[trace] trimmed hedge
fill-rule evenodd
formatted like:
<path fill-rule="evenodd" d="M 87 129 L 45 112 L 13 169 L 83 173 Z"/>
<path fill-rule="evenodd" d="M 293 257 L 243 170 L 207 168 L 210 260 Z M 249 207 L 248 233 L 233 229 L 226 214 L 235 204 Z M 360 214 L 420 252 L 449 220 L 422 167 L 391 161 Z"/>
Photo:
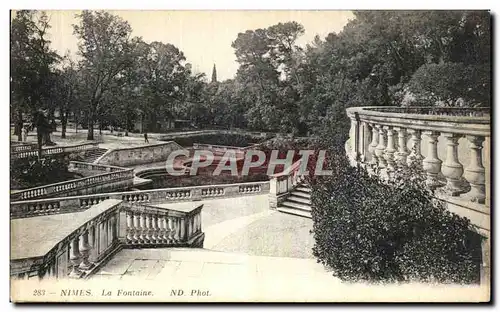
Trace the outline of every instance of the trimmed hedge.
<path fill-rule="evenodd" d="M 347 281 L 392 282 L 410 281 L 452 283 L 477 283 L 479 278 L 480 246 L 479 235 L 473 230 L 469 220 L 451 213 L 428 192 L 419 178 L 420 173 L 412 170 L 397 173 L 397 178 L 392 182 L 383 182 L 377 177 L 369 175 L 364 169 L 351 167 L 344 153 L 340 149 L 328 162 L 334 172 L 333 176 L 321 177 L 312 181 L 312 196 L 315 245 L 313 251 L 319 262 L 333 269 L 335 275 Z"/>

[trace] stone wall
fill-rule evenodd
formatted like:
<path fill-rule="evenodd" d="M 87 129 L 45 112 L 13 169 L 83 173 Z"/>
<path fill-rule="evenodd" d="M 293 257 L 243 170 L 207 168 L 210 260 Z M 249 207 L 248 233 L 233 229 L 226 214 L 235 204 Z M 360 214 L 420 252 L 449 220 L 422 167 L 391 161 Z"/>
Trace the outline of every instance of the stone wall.
<path fill-rule="evenodd" d="M 182 147 L 173 141 L 168 142 L 130 148 L 124 148 L 109 150 L 95 162 L 101 164 L 117 166 L 131 166 L 135 165 L 159 162 L 167 160 L 168 157 L 172 151 L 182 149 Z"/>

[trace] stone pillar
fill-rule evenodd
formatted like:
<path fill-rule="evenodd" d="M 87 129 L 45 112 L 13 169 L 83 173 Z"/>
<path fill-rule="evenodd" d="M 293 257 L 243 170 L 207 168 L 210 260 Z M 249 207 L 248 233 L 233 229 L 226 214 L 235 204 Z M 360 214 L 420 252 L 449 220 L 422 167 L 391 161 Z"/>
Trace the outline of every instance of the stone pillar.
<path fill-rule="evenodd" d="M 386 147 L 386 143 L 385 142 L 386 136 L 382 125 L 376 125 L 376 127 L 379 133 L 379 139 L 377 147 L 375 149 L 375 153 L 377 157 L 378 161 L 378 164 L 379 168 L 386 168 L 387 166 L 387 162 L 385 158 L 384 157 Z"/>
<path fill-rule="evenodd" d="M 81 249 L 80 249 L 82 260 L 79 266 L 79 268 L 83 270 L 87 270 L 91 269 L 94 265 L 93 263 L 89 261 L 89 257 L 91 248 L 89 244 L 89 231 L 87 230 L 82 234 Z"/>
<path fill-rule="evenodd" d="M 480 203 L 485 205 L 485 169 L 483 165 L 482 158 L 482 153 L 483 143 L 485 139 L 484 137 L 474 136 L 467 135 L 467 139 L 469 142 L 469 147 L 471 151 L 470 156 L 470 162 L 468 167 L 466 168 L 464 178 L 469 182 L 471 189 L 465 196 L 471 199 L 471 201 Z"/>
<path fill-rule="evenodd" d="M 269 208 L 272 210 L 276 210 L 277 208 L 278 202 L 277 198 L 278 188 L 278 179 L 275 177 L 274 177 L 270 179 L 270 189 L 268 197 L 269 201 Z"/>
<path fill-rule="evenodd" d="M 407 159 L 408 155 L 407 142 L 407 133 L 405 128 L 399 127 L 395 127 L 394 130 L 396 130 L 398 134 L 398 150 L 395 154 L 395 159 L 396 163 L 399 167 L 403 168 L 407 166 Z"/>
<path fill-rule="evenodd" d="M 456 196 L 464 192 L 464 187 L 460 184 L 463 172 L 464 172 L 462 164 L 458 161 L 458 140 L 460 139 L 461 135 L 450 133 L 444 133 L 443 135 L 446 139 L 447 146 L 446 149 L 446 157 L 445 161 L 442 165 L 442 174 L 446 177 L 447 183 L 445 189 L 446 193 L 452 196 Z"/>
<path fill-rule="evenodd" d="M 79 278 L 82 276 L 82 272 L 79 269 L 80 262 L 81 258 L 81 255 L 79 251 L 79 236 L 76 236 L 71 242 L 70 255 L 69 259 L 72 264 L 72 270 L 69 275 L 69 277 L 74 278 Z"/>
<path fill-rule="evenodd" d="M 360 138 L 359 131 L 359 123 L 357 119 L 356 114 L 351 116 L 350 115 L 351 123 L 351 135 L 352 133 L 351 142 L 351 148 L 352 156 L 355 161 L 359 161 L 359 136 Z"/>
<path fill-rule="evenodd" d="M 441 185 L 437 179 L 438 175 L 441 171 L 441 167 L 442 161 L 438 157 L 437 151 L 437 147 L 439 132 L 433 131 L 427 131 L 423 133 L 429 137 L 429 143 L 428 154 L 423 161 L 423 168 L 426 173 L 427 177 L 427 184 L 431 189 L 435 189 L 437 187 Z"/>
<path fill-rule="evenodd" d="M 410 129 L 407 131 L 411 134 L 411 138 L 413 142 L 413 143 L 410 154 L 407 159 L 407 162 L 408 166 L 415 166 L 422 169 L 422 165 L 423 157 L 421 153 L 421 131 L 419 130 Z"/>
<path fill-rule="evenodd" d="M 481 265 L 481 282 L 480 280 L 481 285 L 489 285 L 490 283 L 491 276 L 490 257 L 490 237 L 483 237 L 481 243 L 482 258 Z"/>
<path fill-rule="evenodd" d="M 387 164 L 387 167 L 389 171 L 393 171 L 395 169 L 395 165 L 394 154 L 396 152 L 394 138 L 394 131 L 392 127 L 386 126 L 383 128 L 386 130 L 387 134 L 387 148 L 386 148 L 384 156 Z"/>
<path fill-rule="evenodd" d="M 377 166 L 378 165 L 378 161 L 376 153 L 376 147 L 378 146 L 379 134 L 375 124 L 371 124 L 372 132 L 372 140 L 368 148 L 368 151 L 371 159 L 369 163 L 373 166 Z"/>

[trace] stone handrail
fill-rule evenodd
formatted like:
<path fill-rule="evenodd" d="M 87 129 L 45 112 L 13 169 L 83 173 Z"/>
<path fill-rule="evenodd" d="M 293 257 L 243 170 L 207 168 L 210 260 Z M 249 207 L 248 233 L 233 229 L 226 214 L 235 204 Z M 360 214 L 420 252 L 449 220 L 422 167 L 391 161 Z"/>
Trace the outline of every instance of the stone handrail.
<path fill-rule="evenodd" d="M 126 168 L 115 166 L 99 164 L 83 162 L 75 161 L 70 161 L 69 167 L 74 170 L 85 170 L 98 171 L 113 172 L 126 170 Z"/>
<path fill-rule="evenodd" d="M 73 192 L 101 185 L 118 181 L 130 181 L 132 184 L 134 177 L 133 168 L 129 169 L 124 169 L 120 171 L 113 171 L 82 178 L 42 186 L 18 191 L 12 191 L 10 196 L 11 200 L 26 200 L 38 198 L 45 198 L 51 196 L 60 195 L 65 193 L 69 195 Z"/>
<path fill-rule="evenodd" d="M 25 151 L 31 151 L 35 150 L 35 152 L 38 148 L 37 144 L 31 143 L 21 142 L 17 143 L 11 142 L 11 146 L 10 151 L 12 153 L 22 152 Z"/>
<path fill-rule="evenodd" d="M 203 186 L 168 188 L 147 190 L 105 193 L 98 194 L 74 196 L 17 201 L 11 202 L 10 209 L 10 215 L 12 219 L 17 218 L 23 218 L 44 215 L 49 215 L 76 212 L 85 210 L 107 199 L 118 199 L 130 203 L 140 203 L 144 204 L 157 203 L 171 203 L 216 198 L 224 198 L 263 194 L 269 193 L 270 186 L 269 182 L 247 182 L 249 183 L 226 184 Z"/>
<path fill-rule="evenodd" d="M 188 211 L 179 211 L 172 209 L 162 208 L 144 204 L 134 204 L 125 206 L 126 230 L 126 235 L 124 243 L 128 248 L 141 247 L 141 248 L 162 247 L 172 247 L 189 246 L 200 247 L 200 240 L 204 240 L 201 227 L 201 211 L 204 205 L 192 205 Z"/>
<path fill-rule="evenodd" d="M 84 143 L 76 145 L 65 146 L 61 146 L 42 148 L 42 156 L 52 155 L 64 153 L 80 152 L 95 149 L 97 149 L 99 143 L 95 142 L 90 143 Z M 38 155 L 38 150 L 36 144 L 34 149 L 27 150 L 23 150 L 15 152 L 11 151 L 11 158 L 18 159 L 18 158 L 37 157 Z"/>
<path fill-rule="evenodd" d="M 166 160 L 172 151 L 182 149 L 180 145 L 173 141 L 168 141 L 160 143 L 131 147 L 111 149 L 94 161 L 95 163 L 118 166 L 130 166 L 158 162 Z"/>
<path fill-rule="evenodd" d="M 437 189 L 452 197 L 459 197 L 477 203 L 490 205 L 487 196 L 489 186 L 485 184 L 487 177 L 483 164 L 484 160 L 489 164 L 489 156 L 483 154 L 483 143 L 486 142 L 484 154 L 489 154 L 489 143 L 491 134 L 489 108 L 439 108 L 417 107 L 408 108 L 394 107 L 355 107 L 347 109 L 347 114 L 351 121 L 350 138 L 346 145 L 347 153 L 352 162 L 363 164 L 389 174 L 397 168 L 404 168 L 410 165 L 415 165 L 425 170 L 428 186 L 432 189 Z M 440 151 L 438 147 L 439 138 L 443 138 L 446 144 Z M 464 149 L 464 153 L 459 153 L 459 149 Z M 463 163 L 468 161 L 467 169 Z"/>
<path fill-rule="evenodd" d="M 213 149 L 217 150 L 217 149 L 225 151 L 228 150 L 235 150 L 242 151 L 246 148 L 242 147 L 230 146 L 221 145 L 209 144 L 197 143 L 193 143 L 193 149 Z"/>
<path fill-rule="evenodd" d="M 69 225 L 69 234 L 56 232 L 54 245 L 39 244 L 30 249 L 26 244 L 36 244 L 37 238 L 32 238 L 24 244 L 13 247 L 11 255 L 11 277 L 24 279 L 35 278 L 41 279 L 84 278 L 88 277 L 107 261 L 118 251 L 123 248 L 203 247 L 204 234 L 201 230 L 201 212 L 203 205 L 193 205 L 187 209 L 179 211 L 172 209 L 136 204 L 132 205 L 119 200 L 108 200 L 74 217 L 76 220 Z M 23 220 L 17 220 L 15 226 L 22 226 Z M 37 218 L 27 219 L 30 224 Z M 53 222 L 62 222 L 55 219 Z M 44 236 L 43 240 L 50 239 Z"/>
<path fill-rule="evenodd" d="M 282 200 L 301 183 L 303 182 L 304 176 L 300 174 L 299 170 L 303 159 L 299 159 L 290 166 L 280 173 L 274 174 L 270 176 L 270 192 L 269 199 L 271 208 L 276 208 L 279 201 Z"/>

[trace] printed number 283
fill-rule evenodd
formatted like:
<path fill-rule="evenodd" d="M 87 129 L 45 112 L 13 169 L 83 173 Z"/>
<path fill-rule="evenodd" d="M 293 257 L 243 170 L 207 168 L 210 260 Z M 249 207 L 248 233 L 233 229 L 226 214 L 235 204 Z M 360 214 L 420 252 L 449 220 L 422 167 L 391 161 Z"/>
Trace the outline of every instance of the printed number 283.
<path fill-rule="evenodd" d="M 33 293 L 34 296 L 41 296 L 45 295 L 45 290 L 37 289 L 35 289 Z"/>

